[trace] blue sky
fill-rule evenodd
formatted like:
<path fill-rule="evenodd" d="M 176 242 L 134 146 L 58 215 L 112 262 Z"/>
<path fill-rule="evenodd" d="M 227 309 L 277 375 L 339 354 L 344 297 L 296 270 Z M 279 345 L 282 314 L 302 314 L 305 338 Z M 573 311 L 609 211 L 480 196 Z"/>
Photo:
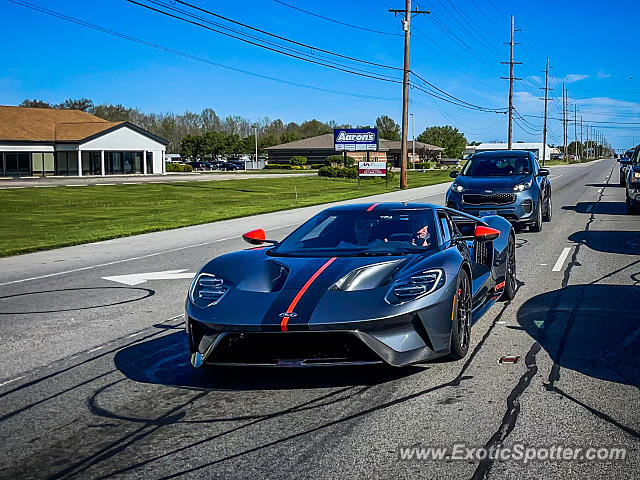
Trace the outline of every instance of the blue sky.
<path fill-rule="evenodd" d="M 299 122 L 312 118 L 355 124 L 371 124 L 383 113 L 401 122 L 401 85 L 352 75 L 277 54 L 152 12 L 122 0 L 59 1 L 27 0 L 31 3 L 125 34 L 226 66 L 315 88 L 305 88 L 231 70 L 122 39 L 28 9 L 5 0 L 0 0 L 0 15 L 3 20 L 3 50 L 0 71 L 1 104 L 17 104 L 26 98 L 39 98 L 51 102 L 86 97 L 98 102 L 120 103 L 149 112 L 181 112 L 213 107 L 220 116 L 239 115 L 253 119 L 266 117 Z M 514 141 L 541 141 L 542 119 L 525 115 L 543 115 L 542 92 L 546 56 L 550 59 L 554 100 L 549 104 L 550 117 L 559 118 L 562 81 L 567 83 L 571 106 L 576 105 L 586 127 L 587 122 L 638 122 L 637 126 L 600 123 L 597 127 L 617 149 L 640 142 L 640 65 L 637 60 L 640 43 L 634 24 L 640 17 L 640 2 L 613 0 L 604 4 L 591 0 L 562 2 L 482 0 L 436 0 L 416 3 L 419 8 L 430 9 L 432 14 L 413 17 L 412 70 L 438 87 L 469 103 L 500 109 L 507 106 L 508 82 L 498 77 L 508 75 L 508 67 L 498 62 L 508 60 L 509 15 L 515 15 L 516 39 L 515 59 L 524 62 L 514 72 L 524 80 L 516 82 L 514 106 L 524 118 L 514 125 Z M 194 4 L 231 18 L 310 45 L 389 66 L 402 66 L 403 39 L 400 21 L 386 10 L 404 6 L 403 0 L 283 1 L 322 16 L 385 33 L 377 33 L 345 26 L 294 9 L 273 0 L 233 1 L 189 0 Z M 507 115 L 466 110 L 412 89 L 411 93 L 416 135 L 429 125 L 454 124 L 472 141 L 506 141 Z M 551 119 L 549 143 L 562 144 L 562 123 Z M 400 78 L 400 72 L 360 64 L 359 68 Z M 157 0 L 171 5 L 174 0 Z"/>

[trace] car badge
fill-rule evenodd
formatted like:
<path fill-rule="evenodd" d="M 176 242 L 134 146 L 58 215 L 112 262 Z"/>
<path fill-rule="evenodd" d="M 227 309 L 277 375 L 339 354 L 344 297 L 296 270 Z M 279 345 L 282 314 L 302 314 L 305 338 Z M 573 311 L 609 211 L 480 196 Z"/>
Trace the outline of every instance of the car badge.
<path fill-rule="evenodd" d="M 293 312 L 284 312 L 278 315 L 280 316 L 278 317 L 283 318 L 287 317 L 289 318 L 293 318 L 297 317 L 297 313 Z"/>
<path fill-rule="evenodd" d="M 491 190 L 484 190 L 484 193 L 493 193 L 493 191 Z"/>

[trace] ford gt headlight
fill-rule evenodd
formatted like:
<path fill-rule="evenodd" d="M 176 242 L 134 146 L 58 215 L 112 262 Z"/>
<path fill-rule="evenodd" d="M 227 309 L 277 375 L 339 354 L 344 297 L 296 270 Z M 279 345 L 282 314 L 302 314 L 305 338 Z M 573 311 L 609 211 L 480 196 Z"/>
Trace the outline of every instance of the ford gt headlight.
<path fill-rule="evenodd" d="M 192 284 L 189 296 L 192 303 L 201 308 L 205 308 L 219 303 L 230 289 L 229 285 L 225 285 L 224 280 L 212 274 L 204 273 L 200 273 L 196 278 Z"/>
<path fill-rule="evenodd" d="M 513 188 L 514 191 L 519 192 L 529 189 L 532 185 L 532 180 L 528 180 L 530 181 L 519 184 L 515 185 Z"/>
<path fill-rule="evenodd" d="M 445 272 L 441 269 L 431 269 L 426 271 L 412 275 L 408 281 L 404 280 L 394 284 L 392 286 L 385 298 L 388 303 L 395 304 L 400 304 L 417 299 L 421 297 L 429 294 L 441 287 L 445 284 Z"/>
<path fill-rule="evenodd" d="M 459 193 L 463 192 L 465 189 L 462 185 L 455 183 L 453 183 L 451 187 L 452 191 Z"/>

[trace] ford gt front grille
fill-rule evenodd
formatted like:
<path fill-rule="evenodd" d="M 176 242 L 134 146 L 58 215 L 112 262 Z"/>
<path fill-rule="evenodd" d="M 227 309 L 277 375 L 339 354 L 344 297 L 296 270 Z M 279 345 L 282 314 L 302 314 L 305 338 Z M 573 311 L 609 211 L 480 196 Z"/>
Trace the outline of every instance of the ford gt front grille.
<path fill-rule="evenodd" d="M 463 194 L 463 202 L 470 205 L 483 205 L 487 204 L 504 205 L 514 203 L 516 198 L 515 194 L 507 193 L 500 193 L 496 194 Z"/>

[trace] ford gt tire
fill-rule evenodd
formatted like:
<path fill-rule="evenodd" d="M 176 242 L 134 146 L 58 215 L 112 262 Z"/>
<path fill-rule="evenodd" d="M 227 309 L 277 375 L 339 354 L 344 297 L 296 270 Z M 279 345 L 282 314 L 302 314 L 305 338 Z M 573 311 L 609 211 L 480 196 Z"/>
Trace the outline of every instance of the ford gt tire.
<path fill-rule="evenodd" d="M 516 292 L 516 265 L 515 242 L 512 235 L 509 240 L 509 244 L 507 250 L 507 270 L 505 278 L 505 287 L 502 295 L 500 298 L 501 301 L 508 301 L 514 299 Z"/>
<path fill-rule="evenodd" d="M 455 311 L 452 329 L 450 358 L 456 360 L 464 358 L 468 352 L 471 335 L 472 302 L 471 287 L 469 277 L 465 270 L 461 270 L 458 276 L 457 290 L 455 294 Z"/>

